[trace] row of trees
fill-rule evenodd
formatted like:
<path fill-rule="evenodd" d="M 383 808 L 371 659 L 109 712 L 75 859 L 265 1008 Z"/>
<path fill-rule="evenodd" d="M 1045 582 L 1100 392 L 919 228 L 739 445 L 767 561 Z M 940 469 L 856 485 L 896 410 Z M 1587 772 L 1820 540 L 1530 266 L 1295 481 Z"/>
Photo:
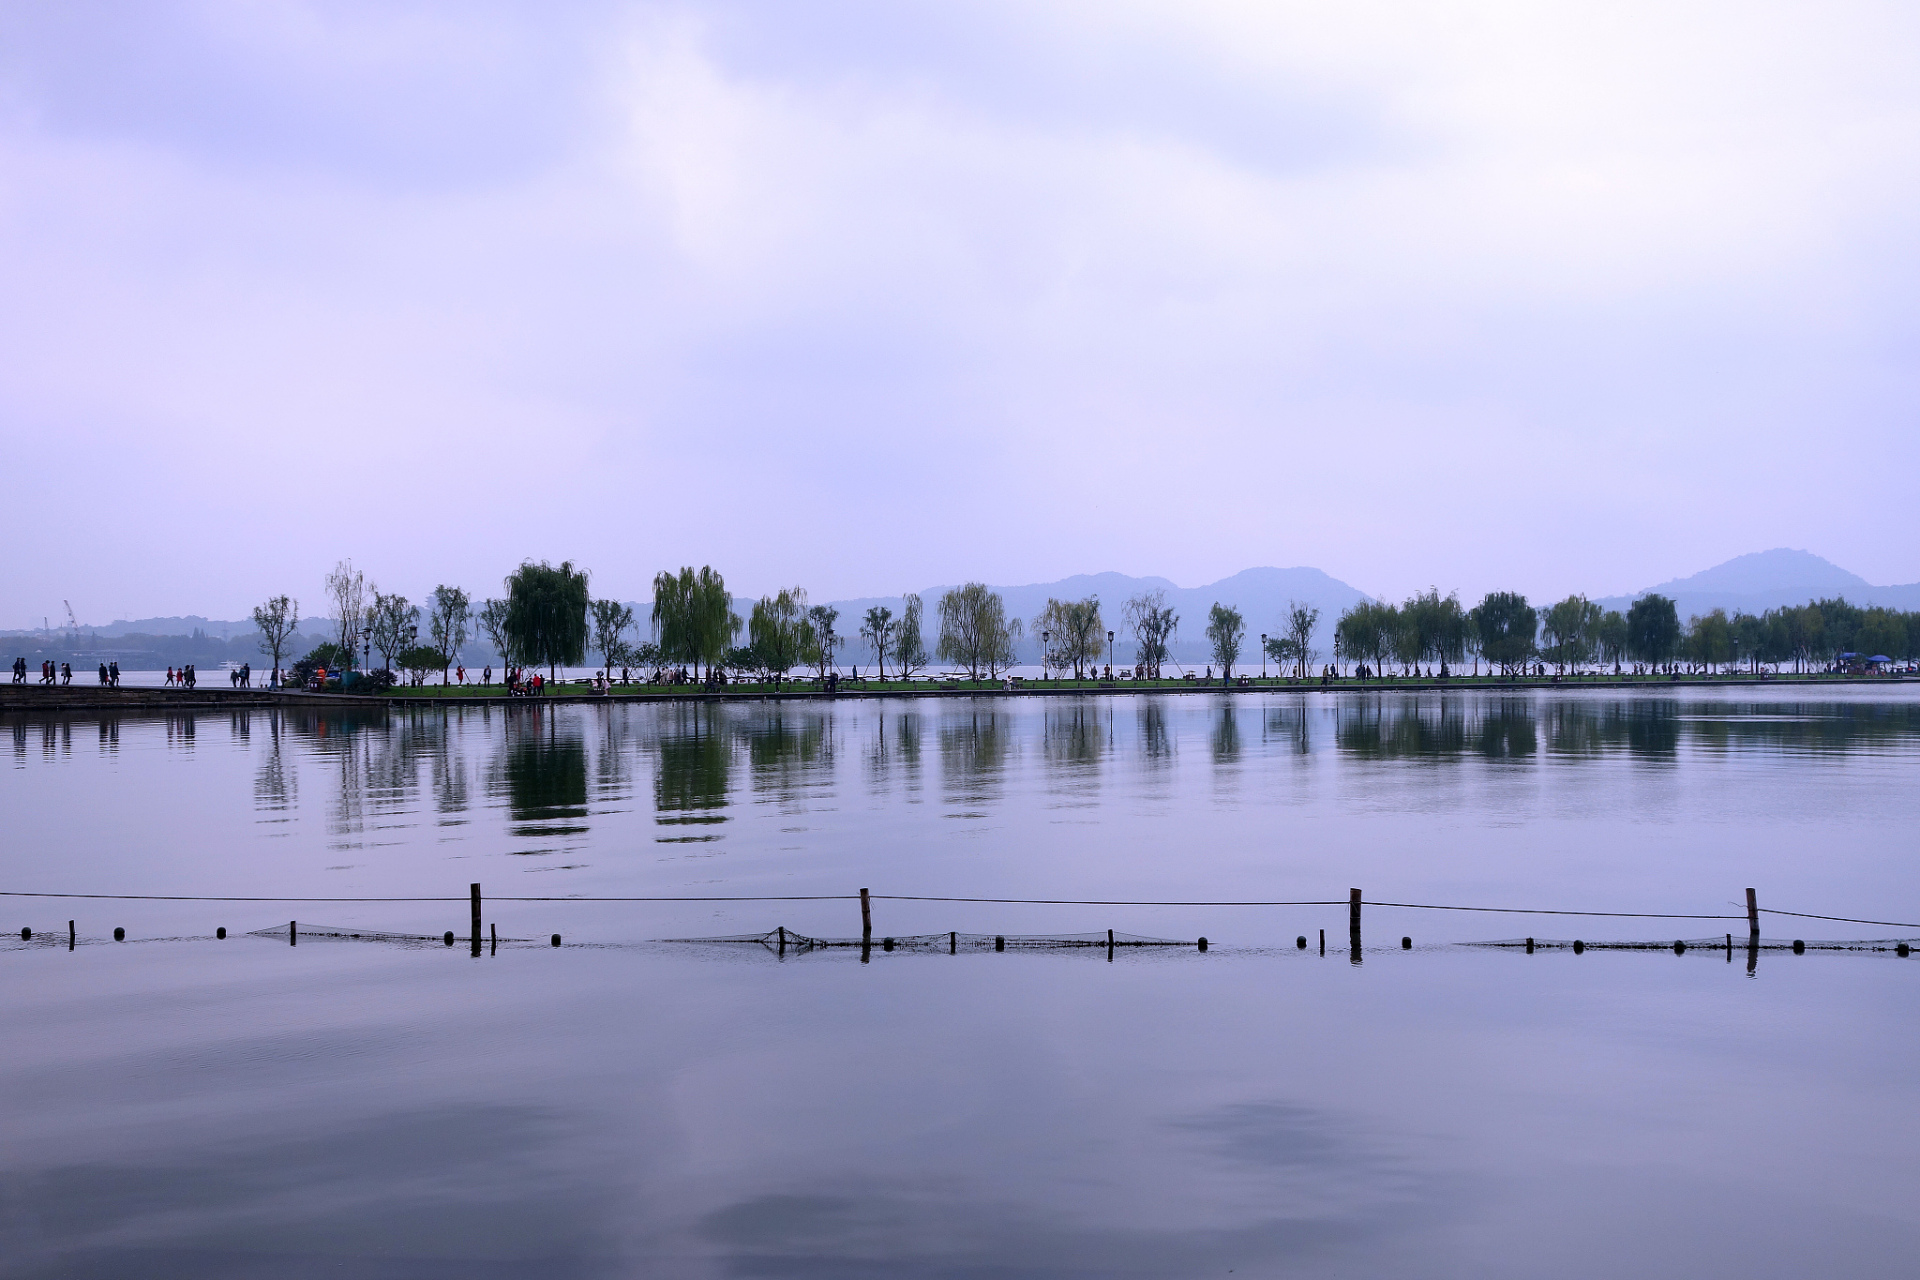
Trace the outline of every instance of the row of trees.
<path fill-rule="evenodd" d="M 460 588 L 441 584 L 421 605 L 382 590 L 345 560 L 325 580 L 336 635 L 324 655 L 327 665 L 350 665 L 376 651 L 386 668 L 447 673 L 469 641 L 483 636 L 510 666 L 580 665 L 591 645 L 607 669 L 679 667 L 710 680 L 721 670 L 779 678 L 799 666 L 827 675 L 843 642 L 835 608 L 811 604 L 799 585 L 763 596 L 742 620 L 720 574 L 709 566 L 657 573 L 645 640 L 633 607 L 590 596 L 587 572 L 570 563 L 525 562 L 503 581 L 504 595 L 476 603 Z M 1563 672 L 1635 663 L 1656 670 L 1789 663 L 1802 670 L 1853 653 L 1910 660 L 1920 648 L 1920 615 L 1833 599 L 1753 614 L 1715 610 L 1681 624 L 1674 601 L 1653 593 L 1616 612 L 1576 594 L 1540 610 L 1517 592 L 1492 592 L 1471 608 L 1431 588 L 1397 605 L 1367 600 L 1341 613 L 1334 627 L 1332 661 L 1374 673 L 1437 666 L 1443 674 L 1468 662 L 1510 674 L 1538 662 Z M 1015 662 L 1015 643 L 1029 632 L 1042 639 L 1042 663 L 1081 678 L 1118 639 L 1105 623 L 1099 598 L 1053 599 L 1027 624 L 1008 614 L 1002 595 L 977 582 L 950 589 L 936 603 L 935 655 L 976 679 L 996 677 Z M 898 614 L 884 605 L 868 609 L 857 633 L 876 656 L 879 676 L 910 676 L 928 665 L 921 597 L 907 594 Z M 1138 663 L 1154 678 L 1168 661 L 1181 619 L 1160 590 L 1127 599 L 1119 616 Z M 1311 606 L 1291 601 L 1278 633 L 1260 635 L 1260 656 L 1303 678 L 1321 658 L 1312 644 L 1321 613 Z M 1205 629 L 1212 661 L 1230 678 L 1246 645 L 1246 623 L 1238 608 L 1215 602 Z M 300 621 L 298 602 L 282 594 L 252 611 L 276 670 Z"/>
<path fill-rule="evenodd" d="M 1518 593 L 1491 592 L 1473 609 L 1464 609 L 1456 597 L 1432 590 L 1397 605 L 1366 601 L 1342 613 L 1335 630 L 1334 659 L 1383 671 L 1392 662 L 1405 671 L 1430 663 L 1444 671 L 1469 659 L 1509 673 L 1536 662 L 1553 666 L 1557 673 L 1636 664 L 1658 671 L 1745 666 L 1793 664 L 1796 670 L 1832 664 L 1846 654 L 1908 660 L 1920 649 L 1920 613 L 1852 605 L 1839 598 L 1752 614 L 1715 609 L 1681 623 L 1675 601 L 1656 593 L 1639 598 L 1626 611 L 1608 610 L 1577 594 L 1539 610 Z"/>

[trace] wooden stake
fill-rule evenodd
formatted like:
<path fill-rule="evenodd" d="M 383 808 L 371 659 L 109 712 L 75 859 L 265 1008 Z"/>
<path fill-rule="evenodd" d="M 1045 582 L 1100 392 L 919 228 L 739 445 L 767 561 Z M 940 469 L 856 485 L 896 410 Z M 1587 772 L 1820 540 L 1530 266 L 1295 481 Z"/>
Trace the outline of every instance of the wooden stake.
<path fill-rule="evenodd" d="M 470 886 L 470 908 L 472 945 L 477 949 L 481 938 L 482 910 L 481 885 L 473 882 Z"/>
<path fill-rule="evenodd" d="M 1746 890 L 1747 909 L 1750 939 L 1757 943 L 1760 936 L 1756 891 L 1749 886 Z"/>
<path fill-rule="evenodd" d="M 290 946 L 297 945 L 297 921 L 290 921 L 289 930 L 289 938 Z"/>
<path fill-rule="evenodd" d="M 1361 934 L 1362 903 L 1362 891 L 1358 888 L 1351 888 L 1350 893 L 1350 932 L 1356 940 Z"/>
<path fill-rule="evenodd" d="M 862 930 L 863 939 L 870 939 L 871 933 L 871 914 L 869 888 L 863 887 L 860 891 Z"/>

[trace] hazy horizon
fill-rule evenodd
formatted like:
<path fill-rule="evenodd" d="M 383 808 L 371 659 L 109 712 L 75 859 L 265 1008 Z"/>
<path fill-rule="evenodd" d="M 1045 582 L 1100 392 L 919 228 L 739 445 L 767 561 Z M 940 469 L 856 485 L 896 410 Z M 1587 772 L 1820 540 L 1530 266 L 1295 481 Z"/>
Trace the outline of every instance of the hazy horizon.
<path fill-rule="evenodd" d="M 0 251 L 12 304 L 0 318 L 0 436 L 16 481 L 0 623 L 224 614 L 286 591 L 312 606 L 337 559 L 412 595 L 443 581 L 486 592 L 525 557 L 587 565 L 596 594 L 643 600 L 658 568 L 712 563 L 743 597 L 801 582 L 820 600 L 913 590 L 938 582 L 1040 583 L 1096 569 L 1205 585 L 1255 564 L 1313 566 L 1364 592 L 1621 596 L 1765 547 L 1806 547 L 1878 585 L 1920 582 L 1902 442 L 1911 421 L 1918 14 L 1900 5 L 1281 7 L 832 3 L 806 8 L 718 0 L 708 3 L 453 6 L 152 4 L 128 10 L 9 4 L 0 68 Z"/>

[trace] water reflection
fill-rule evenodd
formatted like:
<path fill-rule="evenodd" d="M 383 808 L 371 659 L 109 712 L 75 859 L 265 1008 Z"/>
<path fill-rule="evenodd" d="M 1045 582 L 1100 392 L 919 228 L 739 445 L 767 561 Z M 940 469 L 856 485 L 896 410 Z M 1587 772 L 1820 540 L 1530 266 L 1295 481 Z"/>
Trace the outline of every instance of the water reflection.
<path fill-rule="evenodd" d="M 744 725 L 740 731 L 746 742 L 749 774 L 753 789 L 784 802 L 796 801 L 809 784 L 830 782 L 832 770 L 831 735 L 827 719 L 819 714 L 790 712 L 777 703 L 765 718 Z"/>
<path fill-rule="evenodd" d="M 562 732 L 557 715 L 530 710 L 515 717 L 508 730 L 508 741 L 502 771 L 514 836 L 544 840 L 581 835 L 588 830 L 588 766 L 586 744 L 577 732 Z M 551 849 L 512 849 L 521 854 L 548 853 Z"/>
<path fill-rule="evenodd" d="M 1165 767 L 1171 763 L 1175 752 L 1174 739 L 1169 729 L 1166 708 L 1161 698 L 1147 698 L 1140 701 L 1137 712 L 1139 751 L 1144 762 L 1153 767 Z"/>
<path fill-rule="evenodd" d="M 1225 700 L 1213 711 L 1210 741 L 1212 755 L 1216 764 L 1231 763 L 1239 758 L 1241 747 L 1239 724 L 1235 706 L 1231 700 Z"/>
<path fill-rule="evenodd" d="M 655 777 L 655 805 L 658 824 L 670 826 L 699 826 L 726 822 L 731 760 L 730 742 L 718 709 L 707 704 L 671 706 L 664 714 L 664 723 L 657 747 L 658 759 Z M 718 840 L 718 834 L 655 837 L 665 842 Z"/>
<path fill-rule="evenodd" d="M 1101 705 L 1091 700 L 1079 700 L 1067 704 L 1048 707 L 1043 716 L 1041 733 L 1044 758 L 1049 767 L 1074 772 L 1085 772 L 1097 766 L 1106 745 L 1107 730 Z"/>
<path fill-rule="evenodd" d="M 889 718 L 885 712 L 876 717 L 874 733 L 869 742 L 865 757 L 871 792 L 886 795 L 894 786 L 912 803 L 918 803 L 921 786 L 923 719 L 919 712 L 907 711 L 895 715 L 889 728 Z"/>
<path fill-rule="evenodd" d="M 965 810 L 954 817 L 985 817 L 981 807 L 1000 797 L 1005 767 L 1013 746 L 1010 719 L 989 704 L 985 707 L 943 718 L 938 732 L 946 802 Z"/>

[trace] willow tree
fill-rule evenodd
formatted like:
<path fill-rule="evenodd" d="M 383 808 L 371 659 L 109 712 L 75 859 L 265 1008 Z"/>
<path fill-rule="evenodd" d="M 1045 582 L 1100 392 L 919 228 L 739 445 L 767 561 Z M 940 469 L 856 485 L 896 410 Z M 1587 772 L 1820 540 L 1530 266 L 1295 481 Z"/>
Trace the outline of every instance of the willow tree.
<path fill-rule="evenodd" d="M 440 655 L 443 684 L 448 683 L 447 672 L 470 636 L 472 615 L 470 598 L 462 588 L 439 585 L 434 590 L 428 601 L 429 632 L 433 646 Z M 582 595 L 584 601 L 584 575 L 582 575 Z"/>
<path fill-rule="evenodd" d="M 1216 602 L 1211 606 L 1206 633 L 1214 659 L 1221 668 L 1223 680 L 1231 678 L 1231 668 L 1239 657 L 1245 632 L 1244 619 L 1238 610 Z"/>
<path fill-rule="evenodd" d="M 1314 656 L 1311 646 L 1312 637 L 1318 621 L 1320 611 L 1317 607 L 1290 600 L 1284 632 L 1286 655 L 1293 663 L 1297 676 L 1304 679 L 1308 673 L 1307 669 Z"/>
<path fill-rule="evenodd" d="M 1020 619 L 1007 617 L 1002 597 L 982 583 L 969 583 L 945 592 L 938 603 L 940 630 L 937 650 L 940 657 L 966 669 L 970 679 L 978 680 L 983 669 L 991 676 L 1013 663 L 1013 641 L 1023 633 Z"/>
<path fill-rule="evenodd" d="M 909 679 L 915 671 L 925 667 L 928 659 L 923 637 L 923 604 L 920 595 L 910 593 L 903 597 L 903 613 L 898 622 L 894 640 L 895 657 L 901 680 Z"/>
<path fill-rule="evenodd" d="M 1435 586 L 1424 593 L 1416 594 L 1398 608 L 1399 632 L 1402 638 L 1401 648 L 1409 654 L 1412 662 L 1438 662 L 1444 674 L 1449 662 L 1458 663 L 1465 657 L 1470 629 L 1468 618 L 1455 593 L 1442 598 Z"/>
<path fill-rule="evenodd" d="M 1478 640 L 1481 654 L 1508 674 L 1534 654 L 1538 629 L 1538 613 L 1520 593 L 1494 592 L 1486 595 L 1470 614 Z"/>
<path fill-rule="evenodd" d="M 893 645 L 897 629 L 891 609 L 881 606 L 874 606 L 867 610 L 859 632 L 860 636 L 876 653 L 879 679 L 885 680 L 886 657 Z"/>
<path fill-rule="evenodd" d="M 1637 660 L 1645 662 L 1657 669 L 1672 660 L 1681 639 L 1681 629 L 1674 600 L 1653 592 L 1633 602 L 1627 613 L 1628 651 Z"/>
<path fill-rule="evenodd" d="M 1399 611 L 1392 605 L 1377 601 L 1362 601 L 1344 612 L 1337 621 L 1335 632 L 1337 653 L 1354 662 L 1370 664 L 1372 672 L 1377 677 L 1381 665 L 1392 650 L 1401 625 Z"/>
<path fill-rule="evenodd" d="M 783 675 L 801 661 L 807 646 L 806 591 L 798 586 L 762 597 L 752 607 L 747 625 L 750 648 L 758 665 L 770 675 Z"/>
<path fill-rule="evenodd" d="M 577 665 L 583 661 L 589 636 L 588 617 L 589 597 L 586 571 L 574 569 L 569 560 L 557 566 L 528 561 L 506 579 L 507 607 L 504 625 L 514 662 L 532 665 L 548 664 L 550 678 L 556 677 L 558 665 Z"/>
<path fill-rule="evenodd" d="M 618 658 L 625 652 L 623 637 L 626 630 L 634 621 L 633 607 L 608 599 L 597 599 L 590 602 L 594 645 L 602 654 L 604 665 L 610 679 Z"/>
<path fill-rule="evenodd" d="M 1031 630 L 1050 637 L 1051 650 L 1046 656 L 1047 665 L 1060 668 L 1072 667 L 1075 681 L 1081 679 L 1083 668 L 1090 664 L 1097 667 L 1100 652 L 1106 646 L 1098 596 L 1094 595 L 1082 600 L 1068 601 L 1050 598 L 1044 610 L 1033 619 Z"/>
<path fill-rule="evenodd" d="M 1598 648 L 1599 630 L 1604 610 L 1581 595 L 1575 594 L 1549 607 L 1541 617 L 1544 656 L 1556 665 L 1556 670 L 1563 671 L 1594 661 Z"/>
<path fill-rule="evenodd" d="M 686 664 L 697 669 L 704 664 L 709 672 L 721 662 L 743 622 L 734 611 L 721 574 L 704 565 L 698 572 L 686 566 L 677 574 L 665 570 L 656 575 L 651 619 L 665 662 Z"/>
<path fill-rule="evenodd" d="M 1123 608 L 1123 620 L 1135 639 L 1137 661 L 1143 665 L 1151 678 L 1160 679 L 1162 665 L 1170 660 L 1170 645 L 1177 631 L 1179 619 L 1177 612 L 1167 604 L 1165 590 L 1155 589 L 1130 598 Z"/>

